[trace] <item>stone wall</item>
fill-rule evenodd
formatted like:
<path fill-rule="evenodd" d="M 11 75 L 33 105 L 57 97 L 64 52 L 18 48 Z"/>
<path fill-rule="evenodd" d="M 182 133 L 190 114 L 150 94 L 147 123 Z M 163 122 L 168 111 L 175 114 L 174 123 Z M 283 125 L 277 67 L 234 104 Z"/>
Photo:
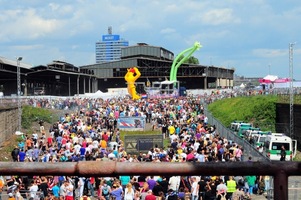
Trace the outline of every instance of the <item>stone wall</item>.
<path fill-rule="evenodd" d="M 17 118 L 18 114 L 18 109 L 15 107 L 12 107 L 8 108 L 0 108 L 0 144 L 3 144 L 3 142 L 12 138 L 12 136 L 15 132 L 17 130 L 18 124 Z"/>

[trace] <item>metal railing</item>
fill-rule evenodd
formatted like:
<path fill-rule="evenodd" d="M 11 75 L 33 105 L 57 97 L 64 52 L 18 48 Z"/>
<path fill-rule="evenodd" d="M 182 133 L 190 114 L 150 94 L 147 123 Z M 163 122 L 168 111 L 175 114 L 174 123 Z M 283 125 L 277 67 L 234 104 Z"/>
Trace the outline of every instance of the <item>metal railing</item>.
<path fill-rule="evenodd" d="M 5 175 L 56 175 L 92 177 L 93 176 L 101 177 L 127 175 L 157 175 L 170 176 L 175 175 L 179 176 L 206 175 L 243 175 L 268 175 L 274 177 L 274 199 L 279 200 L 288 200 L 288 176 L 292 176 L 294 175 L 301 176 L 301 162 L 283 162 L 279 161 L 265 162 L 213 162 L 193 163 L 189 162 L 183 163 L 172 163 L 166 162 L 158 163 L 140 162 L 142 163 L 107 161 L 82 161 L 84 162 L 44 163 L 39 163 L 39 165 L 32 163 L 0 162 L 0 174 Z"/>
<path fill-rule="evenodd" d="M 243 148 L 243 155 L 244 153 L 243 159 L 247 160 L 246 159 L 246 156 L 251 156 L 253 161 L 270 161 L 270 159 L 258 151 L 255 146 L 252 145 L 247 141 L 236 134 L 228 128 L 224 126 L 221 122 L 212 116 L 212 115 L 205 106 L 204 114 L 208 117 L 208 123 L 212 125 L 215 125 L 218 132 L 220 136 L 227 138 L 227 140 L 229 140 L 242 146 Z"/>

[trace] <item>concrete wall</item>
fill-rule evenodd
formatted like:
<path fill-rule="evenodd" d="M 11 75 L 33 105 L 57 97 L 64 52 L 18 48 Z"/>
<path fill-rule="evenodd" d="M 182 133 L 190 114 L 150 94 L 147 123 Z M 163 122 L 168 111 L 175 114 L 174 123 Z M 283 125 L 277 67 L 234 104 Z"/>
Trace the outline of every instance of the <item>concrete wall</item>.
<path fill-rule="evenodd" d="M 18 110 L 16 107 L 13 107 L 9 108 L 0 108 L 0 144 L 3 144 L 3 142 L 10 139 L 17 129 L 18 123 L 17 118 L 18 114 Z"/>

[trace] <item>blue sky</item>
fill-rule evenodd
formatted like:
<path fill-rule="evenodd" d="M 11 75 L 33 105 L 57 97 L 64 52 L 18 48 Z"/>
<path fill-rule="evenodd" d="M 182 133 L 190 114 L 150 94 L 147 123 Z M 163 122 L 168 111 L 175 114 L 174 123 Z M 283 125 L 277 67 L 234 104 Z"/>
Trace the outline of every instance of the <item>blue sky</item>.
<path fill-rule="evenodd" d="M 95 42 L 101 40 L 101 36 L 107 33 L 108 26 L 112 26 L 114 34 L 119 34 L 132 45 L 141 42 L 156 46 L 161 46 L 177 54 L 193 45 L 195 41 L 199 41 L 203 47 L 192 55 L 199 59 L 200 64 L 231 68 L 235 68 L 237 75 L 248 77 L 263 77 L 270 73 L 281 77 L 289 77 L 289 43 L 296 42 L 294 46 L 294 78 L 301 81 L 301 0 L 276 1 L 272 0 L 163 0 L 61 0 L 54 1 L 28 0 L 0 0 L 0 56 L 11 59 L 22 56 L 23 62 L 34 65 L 47 64 L 54 60 L 62 60 L 78 66 L 95 63 Z"/>

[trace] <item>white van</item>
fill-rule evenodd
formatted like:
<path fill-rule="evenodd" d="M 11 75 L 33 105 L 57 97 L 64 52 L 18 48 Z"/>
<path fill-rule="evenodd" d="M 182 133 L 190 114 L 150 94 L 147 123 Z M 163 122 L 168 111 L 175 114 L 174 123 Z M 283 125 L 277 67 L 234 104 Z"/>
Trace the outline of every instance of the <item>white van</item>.
<path fill-rule="evenodd" d="M 270 159 L 271 160 L 275 160 L 280 161 L 280 156 L 281 148 L 282 144 L 285 148 L 286 150 L 286 161 L 292 161 L 295 156 L 296 156 L 297 146 L 297 141 L 292 139 L 284 134 L 282 133 L 272 133 L 267 135 L 266 134 L 265 143 L 265 148 L 266 154 Z"/>
<path fill-rule="evenodd" d="M 250 141 L 251 138 L 259 134 L 260 130 L 245 130 L 244 132 L 243 130 L 244 139 L 247 139 L 245 140 Z"/>
<path fill-rule="evenodd" d="M 34 90 L 34 95 L 45 95 L 45 87 L 35 87 Z"/>
<path fill-rule="evenodd" d="M 237 132 L 239 131 L 240 127 L 252 127 L 252 124 L 248 123 L 244 123 L 243 121 L 235 121 L 231 123 L 230 128 L 232 131 Z"/>
<path fill-rule="evenodd" d="M 251 137 L 253 137 L 254 141 L 254 146 L 255 144 L 258 149 L 261 145 L 264 146 L 266 137 L 268 135 L 272 133 L 269 131 L 259 131 L 255 134 L 253 134 L 252 132 Z"/>

